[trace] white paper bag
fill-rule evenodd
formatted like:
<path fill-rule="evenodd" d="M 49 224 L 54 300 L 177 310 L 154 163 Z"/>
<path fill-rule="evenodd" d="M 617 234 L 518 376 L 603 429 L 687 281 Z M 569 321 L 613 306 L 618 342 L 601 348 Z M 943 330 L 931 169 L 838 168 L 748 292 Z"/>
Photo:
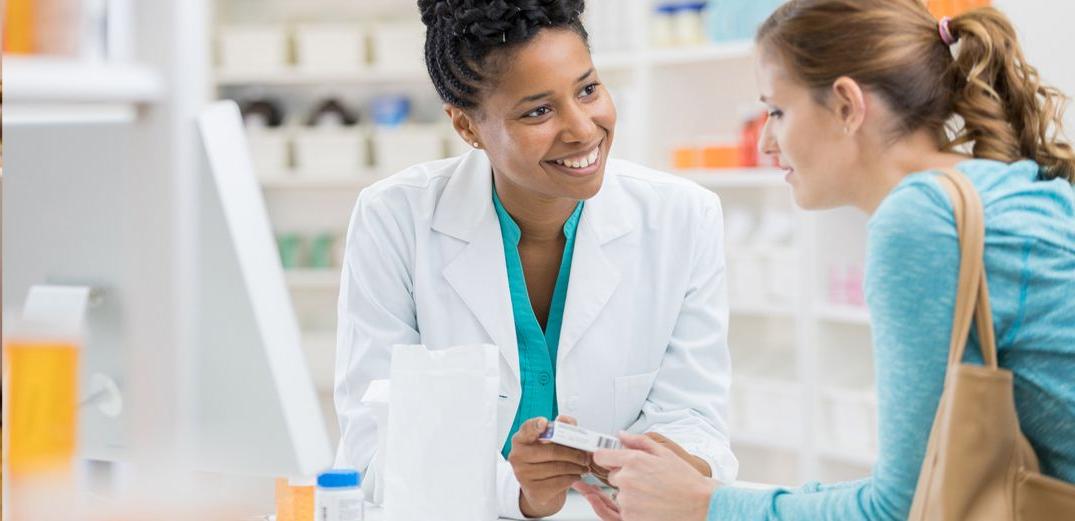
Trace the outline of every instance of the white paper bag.
<path fill-rule="evenodd" d="M 386 521 L 491 521 L 497 519 L 496 470 L 498 450 L 497 435 L 497 406 L 499 383 L 498 349 L 491 345 L 475 345 L 432 351 L 422 346 L 397 346 L 393 348 L 387 446 L 384 477 Z"/>

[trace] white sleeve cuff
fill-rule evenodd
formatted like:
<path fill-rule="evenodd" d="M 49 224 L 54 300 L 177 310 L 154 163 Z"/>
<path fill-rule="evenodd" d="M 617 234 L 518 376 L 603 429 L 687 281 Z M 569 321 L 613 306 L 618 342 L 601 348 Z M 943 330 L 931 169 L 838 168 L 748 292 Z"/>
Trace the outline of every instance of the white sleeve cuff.
<path fill-rule="evenodd" d="M 508 461 L 502 457 L 499 457 L 497 467 L 497 482 L 498 504 L 499 516 L 511 519 L 523 520 L 528 519 L 522 512 L 519 504 L 521 488 L 514 474 L 513 469 Z"/>

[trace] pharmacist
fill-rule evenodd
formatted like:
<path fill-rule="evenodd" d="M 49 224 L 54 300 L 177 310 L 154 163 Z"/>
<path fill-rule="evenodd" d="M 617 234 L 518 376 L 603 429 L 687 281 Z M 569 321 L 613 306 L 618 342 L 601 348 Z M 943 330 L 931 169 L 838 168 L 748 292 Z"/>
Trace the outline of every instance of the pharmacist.
<path fill-rule="evenodd" d="M 731 483 L 738 465 L 729 448 L 726 413 L 730 367 L 727 345 L 727 307 L 721 207 L 715 194 L 672 176 L 609 158 L 616 119 L 615 108 L 592 63 L 581 21 L 582 1 L 527 2 L 530 7 L 454 9 L 445 1 L 419 1 L 427 31 L 426 59 L 430 75 L 457 133 L 474 149 L 461 157 L 417 165 L 362 191 L 350 222 L 341 285 L 335 398 L 342 436 L 336 463 L 365 469 L 376 456 L 376 429 L 372 412 L 359 401 L 371 380 L 387 378 L 393 344 L 423 344 L 432 349 L 487 342 L 500 348 L 499 439 L 503 440 L 498 471 L 499 510 L 504 517 L 541 517 L 559 511 L 572 484 L 587 472 L 602 473 L 585 453 L 535 440 L 545 421 L 563 414 L 596 431 L 650 433 L 702 473 Z"/>

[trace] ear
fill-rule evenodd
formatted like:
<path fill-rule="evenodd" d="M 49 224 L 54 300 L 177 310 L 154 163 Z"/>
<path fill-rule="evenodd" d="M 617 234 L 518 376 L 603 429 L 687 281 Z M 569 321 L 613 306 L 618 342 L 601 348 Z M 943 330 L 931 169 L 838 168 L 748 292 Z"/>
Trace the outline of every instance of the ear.
<path fill-rule="evenodd" d="M 837 79 L 832 85 L 832 107 L 839 123 L 847 134 L 855 133 L 862 125 L 865 118 L 866 106 L 865 94 L 859 83 L 849 77 L 844 76 Z"/>
<path fill-rule="evenodd" d="M 468 144 L 477 148 L 481 146 L 481 142 L 473 116 L 466 111 L 454 105 L 445 103 L 442 107 L 451 121 L 454 129 L 461 138 Z"/>

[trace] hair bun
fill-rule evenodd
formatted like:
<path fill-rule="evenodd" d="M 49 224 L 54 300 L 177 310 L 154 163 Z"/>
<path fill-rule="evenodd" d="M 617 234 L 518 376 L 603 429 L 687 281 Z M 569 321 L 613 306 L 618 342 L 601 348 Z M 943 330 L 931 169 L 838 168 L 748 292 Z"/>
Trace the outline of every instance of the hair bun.
<path fill-rule="evenodd" d="M 584 0 L 452 0 L 418 0 L 422 23 L 431 29 L 446 30 L 457 37 L 469 40 L 474 43 L 487 44 L 505 43 L 525 40 L 531 35 L 534 28 L 543 25 L 562 25 L 578 18 L 584 9 Z"/>

